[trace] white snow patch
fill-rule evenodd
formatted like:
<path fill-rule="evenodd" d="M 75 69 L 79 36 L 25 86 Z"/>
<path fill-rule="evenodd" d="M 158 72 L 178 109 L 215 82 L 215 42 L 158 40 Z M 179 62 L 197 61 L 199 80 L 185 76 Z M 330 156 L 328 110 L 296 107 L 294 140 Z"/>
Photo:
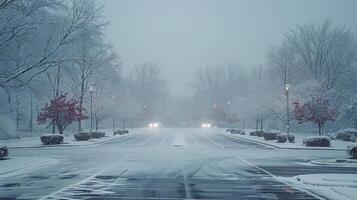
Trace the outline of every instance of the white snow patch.
<path fill-rule="evenodd" d="M 176 147 L 180 147 L 180 146 L 184 147 L 186 145 L 184 135 L 184 133 L 176 132 L 173 139 L 172 144 L 172 146 Z"/>
<path fill-rule="evenodd" d="M 301 188 L 305 189 L 333 200 L 352 200 L 356 198 L 357 192 L 357 174 L 313 174 L 309 175 L 300 175 L 292 177 L 276 177 L 281 180 L 289 183 Z"/>
<path fill-rule="evenodd" d="M 8 159 L 0 160 L 0 178 L 5 178 L 9 177 L 26 173 L 30 171 L 36 170 L 59 162 L 58 160 L 50 158 L 40 157 L 9 157 Z"/>

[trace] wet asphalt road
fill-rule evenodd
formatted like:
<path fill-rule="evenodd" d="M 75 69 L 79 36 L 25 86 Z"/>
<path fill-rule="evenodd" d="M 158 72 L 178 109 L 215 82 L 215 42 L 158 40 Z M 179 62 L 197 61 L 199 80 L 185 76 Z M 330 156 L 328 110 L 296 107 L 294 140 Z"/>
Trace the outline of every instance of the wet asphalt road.
<path fill-rule="evenodd" d="M 294 176 L 299 174 L 322 173 L 354 173 L 357 169 L 332 167 L 312 166 L 306 164 L 310 159 L 340 157 L 345 156 L 344 152 L 328 151 L 281 150 L 240 140 L 226 133 L 221 129 L 169 129 L 161 128 L 159 129 L 141 129 L 139 134 L 126 136 L 106 144 L 89 147 L 68 147 L 33 149 L 11 149 L 12 156 L 44 156 L 60 160 L 56 164 L 16 176 L 4 178 L 0 178 L 0 199 L 162 199 L 280 199 L 284 200 L 293 199 L 307 200 L 317 198 L 310 194 L 277 181 L 263 170 L 278 176 Z"/>

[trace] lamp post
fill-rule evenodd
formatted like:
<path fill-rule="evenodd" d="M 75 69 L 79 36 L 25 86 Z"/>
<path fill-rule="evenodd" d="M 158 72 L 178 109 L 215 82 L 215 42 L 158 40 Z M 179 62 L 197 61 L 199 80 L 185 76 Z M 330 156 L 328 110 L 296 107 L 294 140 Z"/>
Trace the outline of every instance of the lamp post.
<path fill-rule="evenodd" d="M 289 140 L 289 132 L 290 126 L 289 128 L 290 122 L 290 118 L 289 103 L 289 90 L 290 86 L 289 84 L 285 84 L 286 98 L 286 119 L 287 117 L 286 125 L 287 137 L 287 141 L 291 142 Z"/>
<path fill-rule="evenodd" d="M 94 88 L 93 86 L 89 86 L 90 96 L 90 133 L 92 133 L 93 129 L 93 94 Z"/>
<path fill-rule="evenodd" d="M 245 128 L 245 120 L 243 114 L 242 116 L 242 129 L 244 132 Z M 243 105 L 244 97 L 240 97 L 242 98 L 240 99 Z"/>
<path fill-rule="evenodd" d="M 113 114 L 113 119 L 112 124 L 113 134 L 114 136 L 115 130 L 115 113 L 116 115 L 115 111 L 115 107 L 114 109 L 115 105 L 115 101 L 116 99 L 115 95 L 112 96 L 113 100 L 113 109 L 114 113 Z"/>

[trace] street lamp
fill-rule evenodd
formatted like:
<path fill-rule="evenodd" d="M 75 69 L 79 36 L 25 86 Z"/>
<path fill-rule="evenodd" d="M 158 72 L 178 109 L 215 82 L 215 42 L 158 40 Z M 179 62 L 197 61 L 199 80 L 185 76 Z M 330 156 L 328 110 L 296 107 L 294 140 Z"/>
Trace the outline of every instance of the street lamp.
<path fill-rule="evenodd" d="M 289 105 L 289 92 L 290 84 L 285 84 L 286 98 L 286 115 L 287 119 L 286 124 L 287 137 L 287 141 L 291 142 L 289 140 L 289 132 L 290 126 L 289 128 L 290 121 L 289 117 L 290 118 L 289 114 L 290 116 Z"/>
<path fill-rule="evenodd" d="M 93 96 L 94 88 L 91 84 L 89 87 L 90 95 L 90 133 L 92 133 L 93 129 Z"/>
<path fill-rule="evenodd" d="M 245 122 L 244 117 L 242 114 L 242 129 L 244 132 L 245 128 Z M 243 105 L 244 98 L 245 97 L 241 97 L 240 99 Z M 241 113 L 243 114 L 245 113 Z M 244 107 L 245 106 L 243 106 L 243 107 Z"/>
<path fill-rule="evenodd" d="M 115 113 L 116 115 L 115 110 L 115 102 L 116 98 L 115 95 L 112 96 L 113 100 L 113 112 L 114 110 L 113 117 L 112 126 L 113 132 L 113 136 L 115 132 Z"/>

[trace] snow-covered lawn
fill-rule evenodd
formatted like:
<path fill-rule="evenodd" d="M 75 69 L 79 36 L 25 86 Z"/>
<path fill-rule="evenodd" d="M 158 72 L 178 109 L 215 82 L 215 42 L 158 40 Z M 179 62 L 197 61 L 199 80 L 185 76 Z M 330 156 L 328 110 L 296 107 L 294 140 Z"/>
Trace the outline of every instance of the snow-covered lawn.
<path fill-rule="evenodd" d="M 13 157 L 9 156 L 8 158 L 1 160 L 0 161 L 0 178 L 6 178 L 12 176 L 26 173 L 30 171 L 44 167 L 59 162 L 58 160 L 50 158 L 42 157 Z"/>
<path fill-rule="evenodd" d="M 56 145 L 43 145 L 41 141 L 40 140 L 40 136 L 36 136 L 32 137 L 18 139 L 4 140 L 0 140 L 0 146 L 5 146 L 15 148 L 36 147 L 45 147 L 50 146 L 48 147 L 59 146 L 84 146 L 97 144 L 105 142 L 122 137 L 126 136 L 128 135 L 117 135 L 113 136 L 112 131 L 111 129 L 103 129 L 98 131 L 102 131 L 106 132 L 106 136 L 101 138 L 91 138 L 90 140 L 86 141 L 76 141 L 73 136 L 73 134 L 68 134 L 64 135 L 64 141 L 62 144 Z M 131 131 L 129 134 L 133 134 Z"/>
<path fill-rule="evenodd" d="M 352 200 L 356 199 L 357 193 L 357 174 L 313 174 L 309 175 L 300 175 L 292 177 L 286 178 L 288 177 L 276 177 L 280 180 L 301 188 L 305 189 L 317 194 L 325 197 L 332 200 Z"/>
<path fill-rule="evenodd" d="M 331 140 L 331 147 L 308 147 L 304 146 L 302 142 L 304 138 L 309 137 L 307 136 L 311 136 L 314 134 L 309 135 L 307 134 L 301 135 L 303 134 L 296 134 L 292 133 L 295 137 L 295 142 L 293 143 L 285 142 L 287 143 L 279 143 L 275 140 L 265 140 L 264 137 L 251 136 L 250 137 L 249 132 L 253 130 L 246 130 L 246 135 L 232 134 L 231 134 L 227 132 L 227 134 L 233 135 L 240 138 L 262 143 L 280 148 L 284 148 L 301 149 L 301 148 L 306 149 L 320 149 L 341 150 L 346 150 L 347 146 L 348 146 L 355 143 L 337 140 Z"/>

